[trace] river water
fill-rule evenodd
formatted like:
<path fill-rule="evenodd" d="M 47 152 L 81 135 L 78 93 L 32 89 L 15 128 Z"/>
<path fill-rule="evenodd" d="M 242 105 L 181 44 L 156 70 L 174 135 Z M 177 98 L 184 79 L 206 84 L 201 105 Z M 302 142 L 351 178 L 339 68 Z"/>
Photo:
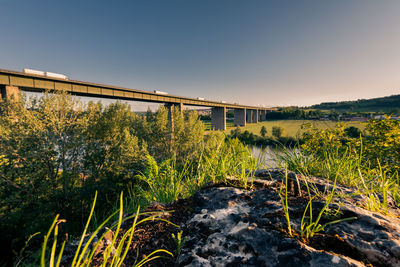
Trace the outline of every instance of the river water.
<path fill-rule="evenodd" d="M 277 157 L 281 152 L 282 154 L 282 149 L 271 147 L 267 147 L 249 146 L 249 148 L 253 156 L 259 160 L 260 164 L 261 164 L 266 168 L 273 168 L 277 167 L 277 163 L 276 161 Z"/>
<path fill-rule="evenodd" d="M 260 163 L 263 166 L 260 168 L 274 168 L 279 167 L 278 164 L 279 159 L 278 161 L 279 156 L 282 156 L 287 153 L 290 154 L 295 153 L 296 155 L 299 151 L 298 148 L 293 148 L 271 147 L 267 147 L 249 146 L 249 149 L 253 156 L 258 159 Z"/>

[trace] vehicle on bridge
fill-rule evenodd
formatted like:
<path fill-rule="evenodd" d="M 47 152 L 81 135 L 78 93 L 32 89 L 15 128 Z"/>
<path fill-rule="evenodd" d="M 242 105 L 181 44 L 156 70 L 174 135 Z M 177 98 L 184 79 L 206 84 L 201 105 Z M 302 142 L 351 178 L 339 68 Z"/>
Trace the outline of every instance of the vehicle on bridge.
<path fill-rule="evenodd" d="M 168 95 L 168 93 L 163 91 L 155 90 L 154 89 L 154 93 L 164 95 Z"/>

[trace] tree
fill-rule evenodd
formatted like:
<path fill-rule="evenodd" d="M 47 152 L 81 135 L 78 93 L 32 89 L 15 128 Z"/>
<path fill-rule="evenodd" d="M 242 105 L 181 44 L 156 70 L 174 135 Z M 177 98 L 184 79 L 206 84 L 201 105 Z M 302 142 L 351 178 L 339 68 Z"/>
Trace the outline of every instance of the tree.
<path fill-rule="evenodd" d="M 347 136 L 353 138 L 359 138 L 361 133 L 361 132 L 357 127 L 351 126 L 344 129 L 344 130 Z"/>
<path fill-rule="evenodd" d="M 183 115 L 177 107 L 173 110 L 174 122 L 173 142 L 171 142 L 171 124 L 168 118 L 168 111 L 162 106 L 155 114 L 149 111 L 146 116 L 137 116 L 128 105 L 117 102 L 104 108 L 100 103 L 90 103 L 86 106 L 67 94 L 46 94 L 42 97 L 28 101 L 24 96 L 14 101 L 0 100 L 0 235 L 3 241 L 0 245 L 1 251 L 8 255 L 12 255 L 12 250 L 20 251 L 27 237 L 36 232 L 45 232 L 57 212 L 70 223 L 64 230 L 74 235 L 81 226 L 82 218 L 87 218 L 94 192 L 99 191 L 98 201 L 103 204 L 101 208 L 96 210 L 96 217 L 100 220 L 108 215 L 121 191 L 134 190 L 129 193 L 139 194 L 147 188 L 136 176 L 146 170 L 146 160 L 149 155 L 160 162 L 173 158 L 179 169 L 185 162 L 199 156 L 203 144 L 204 128 L 196 112 L 185 111 Z"/>
<path fill-rule="evenodd" d="M 273 126 L 272 129 L 272 135 L 276 138 L 280 138 L 284 133 L 284 128 L 279 126 Z"/>
<path fill-rule="evenodd" d="M 265 126 L 262 126 L 261 130 L 260 131 L 261 136 L 264 137 L 266 136 L 267 132 L 267 130 Z"/>
<path fill-rule="evenodd" d="M 61 213 L 65 219 L 74 212 L 80 218 L 79 209 L 86 209 L 84 204 L 74 206 L 76 198 L 76 188 L 80 186 L 83 179 L 80 175 L 83 165 L 85 141 L 85 131 L 89 123 L 93 121 L 89 114 L 85 113 L 81 105 L 70 96 L 64 94 L 56 95 L 45 94 L 41 99 L 33 101 L 27 101 L 23 96 L 16 102 L 0 101 L 0 154 L 0 234 L 5 242 L 1 245 L 11 249 L 13 244 L 18 246 L 31 234 L 48 228 L 49 222 L 56 211 Z"/>

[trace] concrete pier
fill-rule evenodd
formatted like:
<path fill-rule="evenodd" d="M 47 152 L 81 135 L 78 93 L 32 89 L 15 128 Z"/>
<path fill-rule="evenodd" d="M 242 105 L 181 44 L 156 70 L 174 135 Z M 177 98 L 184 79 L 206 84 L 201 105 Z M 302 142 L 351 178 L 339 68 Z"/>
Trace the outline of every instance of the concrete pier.
<path fill-rule="evenodd" d="M 172 150 L 174 135 L 174 124 L 175 126 L 174 119 L 174 111 L 175 107 L 178 107 L 180 111 L 180 115 L 183 116 L 183 104 L 181 103 L 167 103 L 164 105 L 168 112 L 168 117 L 170 129 L 171 148 Z"/>
<path fill-rule="evenodd" d="M 258 111 L 260 112 L 260 117 L 259 121 L 265 121 L 266 119 L 266 112 L 267 111 L 263 110 Z"/>
<path fill-rule="evenodd" d="M 226 128 L 226 108 L 224 107 L 213 107 L 211 111 L 211 128 L 214 130 L 225 130 Z"/>
<path fill-rule="evenodd" d="M 253 110 L 252 117 L 252 123 L 258 123 L 259 116 L 258 114 L 258 110 L 256 109 L 257 110 Z"/>
<path fill-rule="evenodd" d="M 252 123 L 253 110 L 249 109 L 247 109 L 246 112 L 246 122 L 248 123 Z"/>
<path fill-rule="evenodd" d="M 246 109 L 234 109 L 234 125 L 237 126 L 246 126 Z"/>
<path fill-rule="evenodd" d="M 173 116 L 173 112 L 175 107 L 178 107 L 180 111 L 181 115 L 183 115 L 183 103 L 167 103 L 164 105 L 165 107 L 168 111 L 168 118 L 171 120 Z"/>
<path fill-rule="evenodd" d="M 5 86 L 0 86 L 1 90 L 1 95 L 3 99 L 12 99 L 18 100 L 19 98 L 19 87 L 15 86 L 3 85 Z"/>

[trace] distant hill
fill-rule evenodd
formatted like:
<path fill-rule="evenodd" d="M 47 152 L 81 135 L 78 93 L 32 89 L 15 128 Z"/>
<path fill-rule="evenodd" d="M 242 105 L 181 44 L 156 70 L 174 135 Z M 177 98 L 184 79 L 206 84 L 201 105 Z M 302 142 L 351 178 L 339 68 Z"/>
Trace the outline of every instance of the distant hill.
<path fill-rule="evenodd" d="M 400 111 L 400 95 L 392 95 L 390 96 L 377 98 L 367 99 L 361 99 L 354 101 L 327 102 L 311 106 L 310 108 L 322 110 L 334 110 L 342 112 L 348 111 L 349 112 L 385 112 L 387 113 L 393 111 L 397 113 Z"/>

